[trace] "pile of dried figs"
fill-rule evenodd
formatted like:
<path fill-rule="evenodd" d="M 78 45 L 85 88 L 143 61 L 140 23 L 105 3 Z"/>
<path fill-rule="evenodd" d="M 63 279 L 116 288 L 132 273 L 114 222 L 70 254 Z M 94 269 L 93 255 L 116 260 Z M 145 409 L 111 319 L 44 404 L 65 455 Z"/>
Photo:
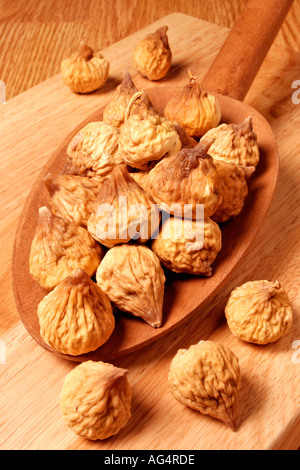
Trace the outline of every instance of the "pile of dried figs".
<path fill-rule="evenodd" d="M 102 120 L 88 123 L 69 142 L 65 167 L 61 174 L 47 174 L 43 180 L 48 194 L 48 206 L 39 208 L 39 218 L 30 252 L 30 274 L 48 292 L 39 304 L 37 312 L 42 339 L 53 349 L 64 354 L 77 356 L 96 350 L 107 342 L 115 328 L 115 310 L 137 317 L 154 328 L 162 326 L 165 282 L 168 271 L 211 277 L 215 260 L 222 247 L 222 224 L 238 216 L 243 209 L 248 192 L 248 180 L 252 176 L 259 161 L 259 147 L 250 116 L 239 124 L 221 123 L 221 110 L 217 97 L 203 90 L 189 69 L 187 84 L 167 103 L 162 114 L 155 109 L 145 91 L 137 89 L 129 73 L 125 71 L 123 81 L 118 85 L 104 110 Z M 61 396 L 61 409 L 66 421 L 75 433 L 90 439 L 104 439 L 117 433 L 130 419 L 131 387 L 127 378 L 127 371 L 102 362 L 85 361 L 77 367 L 66 377 Z M 172 396 L 183 404 L 220 420 L 234 428 L 237 394 L 240 388 L 240 371 L 238 358 L 226 347 L 212 341 L 203 341 L 186 349 L 179 350 L 171 363 L 168 379 Z M 262 344 L 279 339 L 291 326 L 291 310 L 287 296 L 278 282 L 259 281 L 236 288 L 226 306 L 226 316 L 230 330 L 242 340 Z M 103 86 L 108 76 L 109 64 L 101 55 L 82 43 L 80 50 L 63 64 L 62 71 L 65 82 L 76 92 L 85 93 Z M 172 58 L 165 27 L 150 35 L 138 44 L 134 53 L 135 68 L 151 80 L 159 80 L 169 71 Z M 155 51 L 156 60 L 146 60 Z"/>
<path fill-rule="evenodd" d="M 139 317 L 153 327 L 161 327 L 162 321 L 165 281 L 165 269 L 178 273 L 211 276 L 213 263 L 222 246 L 222 235 L 220 224 L 238 215 L 243 208 L 248 191 L 247 180 L 254 171 L 259 159 L 259 149 L 250 117 L 240 124 L 220 124 L 221 114 L 217 98 L 205 92 L 191 74 L 188 84 L 182 88 L 182 92 L 167 103 L 164 115 L 157 113 L 145 92 L 137 90 L 128 71 L 104 110 L 103 120 L 88 123 L 71 140 L 67 149 L 67 159 L 63 172 L 57 175 L 47 174 L 43 180 L 48 193 L 48 207 L 40 207 L 39 220 L 31 247 L 30 260 L 30 272 L 39 284 L 50 292 L 39 306 L 38 314 L 41 325 L 41 334 L 47 344 L 65 354 L 78 355 L 98 349 L 112 334 L 111 305 L 119 310 Z M 97 288 L 99 298 L 105 296 L 110 304 L 95 301 Z M 69 318 L 63 313 L 68 308 Z M 95 276 L 96 282 L 87 280 Z M 64 321 L 54 321 L 53 316 Z M 77 327 L 72 331 L 72 321 Z"/>

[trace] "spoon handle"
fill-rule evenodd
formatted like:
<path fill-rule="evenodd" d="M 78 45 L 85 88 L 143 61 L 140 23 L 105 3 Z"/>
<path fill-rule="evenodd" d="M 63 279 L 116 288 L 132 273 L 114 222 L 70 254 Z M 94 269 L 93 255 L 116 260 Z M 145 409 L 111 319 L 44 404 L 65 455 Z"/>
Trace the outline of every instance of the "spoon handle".
<path fill-rule="evenodd" d="M 293 0 L 248 0 L 247 4 L 211 66 L 202 82 L 203 88 L 209 91 L 229 96 L 240 101 L 243 101 L 275 38 L 287 14 L 293 3 Z"/>

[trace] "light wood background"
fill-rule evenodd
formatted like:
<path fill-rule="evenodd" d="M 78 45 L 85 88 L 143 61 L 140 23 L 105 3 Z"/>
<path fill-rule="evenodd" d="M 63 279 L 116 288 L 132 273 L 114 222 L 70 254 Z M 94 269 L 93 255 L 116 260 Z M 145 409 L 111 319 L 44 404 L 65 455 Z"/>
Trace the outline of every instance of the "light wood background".
<path fill-rule="evenodd" d="M 6 94 L 8 99 L 22 92 L 59 72 L 61 61 L 75 50 L 80 40 L 84 39 L 93 47 L 100 50 L 133 33 L 164 16 L 173 12 L 180 12 L 231 28 L 248 0 L 74 0 L 70 1 L 54 0 L 0 0 L 0 79 L 6 83 Z M 296 0 L 276 40 L 276 44 L 300 51 L 300 0 Z"/>
<path fill-rule="evenodd" d="M 164 24 L 170 25 L 170 42 L 176 58 L 176 65 L 164 84 L 185 83 L 187 68 L 192 66 L 201 80 L 227 35 L 227 28 L 187 16 L 172 14 L 114 45 L 113 33 L 123 36 L 167 12 L 163 7 L 177 10 L 189 6 L 189 15 L 218 13 L 214 21 L 231 25 L 242 2 L 203 2 L 145 2 L 141 1 L 91 2 L 80 10 L 74 7 L 75 2 L 42 2 L 4 2 L 0 0 L 1 9 L 0 60 L 1 77 L 8 85 L 8 103 L 0 106 L 0 338 L 5 343 L 6 363 L 0 365 L 0 449 L 294 449 L 300 446 L 300 429 L 299 352 L 291 346 L 300 339 L 300 300 L 299 296 L 300 274 L 300 143 L 299 139 L 300 106 L 291 102 L 291 83 L 300 77 L 300 51 L 294 31 L 300 18 L 290 14 L 245 100 L 269 120 L 278 141 L 281 166 L 277 190 L 270 212 L 251 252 L 222 291 L 201 314 L 195 316 L 189 323 L 136 354 L 115 361 L 115 365 L 128 368 L 133 391 L 132 417 L 127 426 L 116 436 L 103 442 L 90 442 L 74 435 L 65 425 L 60 415 L 59 396 L 65 376 L 75 366 L 42 349 L 29 335 L 18 317 L 12 293 L 11 276 L 11 261 L 14 236 L 25 199 L 44 164 L 74 127 L 108 100 L 114 85 L 121 79 L 123 70 L 130 70 L 138 88 L 149 87 L 149 83 L 133 71 L 130 53 L 138 38 Z M 238 429 L 235 434 L 223 424 L 185 408 L 171 397 L 166 379 L 170 362 L 177 349 L 207 338 L 220 342 L 230 347 L 239 356 L 242 372 L 242 388 L 239 399 Z M 294 314 L 294 324 L 289 334 L 273 345 L 260 347 L 239 342 L 229 331 L 222 319 L 224 304 L 232 288 L 248 279 L 279 279 L 290 295 Z M 95 38 L 104 37 L 105 54 L 110 61 L 112 78 L 102 92 L 84 96 L 76 96 L 64 85 L 59 74 L 31 88 L 35 84 L 58 72 L 61 58 L 69 53 L 84 31 Z M 99 28 L 88 27 L 88 18 L 94 18 L 92 9 L 99 19 Z M 104 18 L 100 13 L 108 12 L 107 2 L 114 11 Z M 123 17 L 124 4 L 128 5 L 127 20 Z M 134 7 L 136 20 L 129 20 Z M 142 7 L 152 14 L 145 18 Z M 73 6 L 67 14 L 66 4 Z M 299 2 L 292 7 L 299 11 Z M 215 6 L 223 4 L 222 11 Z"/>

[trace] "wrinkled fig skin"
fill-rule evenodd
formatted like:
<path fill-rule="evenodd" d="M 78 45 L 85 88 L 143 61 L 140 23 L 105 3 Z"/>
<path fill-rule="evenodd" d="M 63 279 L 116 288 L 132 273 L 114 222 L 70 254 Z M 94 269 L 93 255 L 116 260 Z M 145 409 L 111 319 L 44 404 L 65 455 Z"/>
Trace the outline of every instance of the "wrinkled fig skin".
<path fill-rule="evenodd" d="M 225 308 L 225 314 L 228 326 L 231 332 L 242 341 L 263 345 L 277 341 L 289 331 L 292 325 L 293 319 L 293 315 L 290 301 L 286 292 L 278 281 L 257 280 L 259 281 L 249 281 L 242 285 L 235 288 L 232 292 Z"/>
<path fill-rule="evenodd" d="M 124 124 L 131 115 L 137 115 L 141 119 L 146 119 L 150 117 L 158 118 L 162 117 L 155 109 L 150 101 L 148 95 L 143 91 L 138 91 L 131 97 L 128 103 L 127 107 L 125 111 Z"/>
<path fill-rule="evenodd" d="M 236 429 L 236 415 L 237 399 L 238 393 L 241 387 L 241 379 L 240 368 L 238 359 L 235 355 L 228 347 L 213 341 L 200 341 L 199 343 L 191 346 L 187 349 L 180 349 L 172 360 L 169 371 L 168 378 L 170 390 L 174 398 L 184 405 L 198 411 L 204 415 L 208 415 L 223 422 L 234 430 Z"/>
<path fill-rule="evenodd" d="M 91 236 L 85 228 L 56 216 L 46 207 L 39 208 L 39 218 L 34 238 L 31 245 L 29 264 L 30 273 L 37 282 L 45 289 L 50 291 L 60 283 L 65 277 L 73 274 L 76 269 L 81 268 L 86 271 L 89 276 L 92 276 L 96 271 L 104 254 L 103 249 Z"/>
<path fill-rule="evenodd" d="M 125 163 L 129 166 L 141 170 L 147 170 L 150 164 L 178 152 L 181 148 L 181 143 L 180 138 L 173 125 L 165 117 L 161 116 L 150 106 L 146 105 L 142 99 L 139 104 L 135 106 L 134 110 L 131 113 L 131 106 L 135 98 L 143 96 L 142 92 L 135 95 L 126 112 L 127 117 L 120 130 L 119 145 L 119 154 L 121 154 Z"/>
<path fill-rule="evenodd" d="M 124 77 L 122 81 L 115 91 L 110 101 L 106 107 L 103 113 L 103 121 L 108 124 L 112 125 L 119 128 L 124 124 L 125 120 L 126 111 L 132 97 L 139 91 L 133 82 L 129 72 L 125 72 Z M 151 104 L 149 99 L 144 92 L 142 98 L 137 98 L 133 104 L 131 108 L 131 112 L 133 112 L 136 106 L 143 100 L 146 106 L 150 106 Z"/>
<path fill-rule="evenodd" d="M 132 393 L 130 384 L 127 375 L 127 370 L 119 368 L 104 362 L 86 361 L 75 367 L 67 376 L 62 387 L 60 402 L 60 407 L 62 415 L 66 423 L 74 433 L 84 438 L 92 440 L 103 440 L 115 435 L 123 428 L 125 427 L 131 416 L 131 405 Z"/>
<path fill-rule="evenodd" d="M 245 167 L 229 162 L 214 160 L 219 178 L 219 190 L 221 197 L 221 203 L 211 217 L 215 221 L 219 223 L 224 223 L 240 214 L 244 206 L 245 200 L 248 194 L 248 185 L 247 181 L 255 170 L 255 167 Z"/>
<path fill-rule="evenodd" d="M 259 161 L 260 154 L 256 134 L 253 130 L 252 120 L 251 115 L 240 124 L 222 124 L 215 128 L 210 130 L 203 136 L 202 140 L 213 141 L 212 145 L 210 147 L 210 154 L 213 158 L 227 162 L 231 162 L 243 166 L 256 167 Z"/>
<path fill-rule="evenodd" d="M 186 205 L 190 203 L 192 211 L 190 217 L 197 218 L 197 205 L 204 205 L 205 216 L 209 217 L 216 211 L 221 202 L 221 197 L 219 193 L 219 177 L 213 160 L 209 154 L 208 155 L 210 142 L 200 142 L 196 147 L 188 149 L 184 148 L 174 155 L 160 161 L 149 173 L 147 180 L 147 186 L 154 199 L 161 208 L 167 212 L 173 214 L 172 205 L 179 205 L 182 210 L 187 209 Z"/>
<path fill-rule="evenodd" d="M 62 170 L 61 175 L 69 175 L 87 178 L 101 184 L 105 181 L 110 178 L 113 165 L 110 170 L 104 174 L 100 175 L 94 171 L 86 167 L 85 164 L 81 164 L 77 161 L 78 162 L 74 163 L 71 158 L 67 157 L 64 166 Z"/>
<path fill-rule="evenodd" d="M 71 171 L 66 172 L 88 177 L 95 176 L 107 179 L 110 175 L 115 165 L 123 163 L 123 159 L 118 150 L 119 130 L 115 127 L 102 121 L 96 121 L 89 123 L 76 134 L 67 147 L 67 154 L 71 162 L 67 162 L 67 166 L 71 167 Z"/>
<path fill-rule="evenodd" d="M 48 174 L 43 180 L 48 192 L 48 198 L 53 214 L 85 227 L 87 226 L 87 222 L 92 212 L 93 205 L 96 199 L 101 184 L 97 179 L 84 177 L 84 176 L 63 174 L 61 175 L 54 175 Z"/>
<path fill-rule="evenodd" d="M 144 76 L 150 80 L 159 80 L 166 76 L 172 64 L 172 55 L 167 34 L 168 28 L 167 26 L 163 26 L 153 33 L 148 35 L 136 45 L 133 55 L 133 61 L 135 69 L 141 73 Z"/>
<path fill-rule="evenodd" d="M 152 240 L 151 248 L 158 257 L 163 266 L 171 271 L 178 273 L 185 273 L 197 275 L 208 276 L 212 275 L 212 265 L 222 247 L 222 235 L 218 224 L 208 218 L 204 218 L 204 222 L 192 220 L 183 222 L 181 218 L 171 217 L 164 220 L 158 237 Z M 193 246 L 189 245 L 193 242 Z M 199 241 L 197 244 L 197 237 Z"/>
<path fill-rule="evenodd" d="M 158 208 L 152 197 L 147 193 L 143 189 L 131 176 L 127 169 L 126 165 L 118 165 L 113 171 L 110 179 L 103 183 L 98 193 L 94 206 L 93 211 L 88 221 L 88 230 L 94 239 L 109 248 L 120 243 L 126 243 L 133 239 L 137 239 L 143 242 L 147 241 L 158 228 L 159 224 L 160 216 Z M 140 204 L 140 208 L 136 206 Z"/>
<path fill-rule="evenodd" d="M 190 81 L 189 84 L 180 89 L 173 98 L 169 101 L 165 107 L 164 112 L 165 117 L 171 122 L 175 122 L 183 128 L 188 135 L 195 138 L 199 138 L 205 134 L 209 130 L 218 126 L 221 118 L 221 108 L 218 99 L 213 95 L 205 91 L 196 80 L 189 69 L 188 73 Z"/>
<path fill-rule="evenodd" d="M 106 254 L 98 268 L 96 275 L 97 282 L 114 306 L 123 311 L 140 318 L 153 327 L 160 327 L 162 323 L 165 277 L 164 272 L 157 257 L 147 246 L 128 244 L 123 244 L 111 248 Z"/>
<path fill-rule="evenodd" d="M 76 356 L 94 351 L 104 344 L 110 337 L 115 327 L 115 321 L 111 305 L 107 297 L 98 285 L 92 281 L 86 273 L 82 270 L 78 268 L 73 276 L 69 276 L 63 279 L 57 287 L 47 295 L 44 298 L 39 304 L 37 314 L 39 319 L 40 331 L 41 336 L 51 348 L 63 354 Z"/>
<path fill-rule="evenodd" d="M 106 82 L 109 74 L 110 66 L 109 62 L 106 60 L 100 52 L 94 52 L 92 48 L 91 48 L 83 42 L 81 42 L 78 52 L 73 54 L 62 62 L 61 67 L 62 78 L 65 84 L 74 92 L 83 94 L 92 92 L 102 87 Z"/>

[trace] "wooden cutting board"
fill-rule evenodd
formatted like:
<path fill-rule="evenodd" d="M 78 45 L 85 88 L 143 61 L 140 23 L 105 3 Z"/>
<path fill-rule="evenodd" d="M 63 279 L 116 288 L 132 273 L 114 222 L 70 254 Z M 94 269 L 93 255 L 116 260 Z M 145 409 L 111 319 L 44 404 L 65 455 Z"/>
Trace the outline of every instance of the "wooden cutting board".
<path fill-rule="evenodd" d="M 299 139 L 300 107 L 292 102 L 292 82 L 300 77 L 300 53 L 288 49 L 272 47 L 245 101 L 255 108 L 270 121 L 278 141 L 281 165 L 278 187 L 270 212 L 252 250 L 219 295 L 202 312 L 187 323 L 138 353 L 113 361 L 116 366 L 128 368 L 133 391 L 132 416 L 126 427 L 118 435 L 103 442 L 86 441 L 67 428 L 60 415 L 59 398 L 65 376 L 76 365 L 45 350 L 32 339 L 20 321 L 14 303 L 11 282 L 11 259 L 14 235 L 23 203 L 40 170 L 68 133 L 87 116 L 106 103 L 125 70 L 129 70 L 138 88 L 146 88 L 154 85 L 134 72 L 130 55 L 136 42 L 146 34 L 165 24 L 169 26 L 169 38 L 174 60 L 170 74 L 156 86 L 186 82 L 186 71 L 189 66 L 200 81 L 229 33 L 227 29 L 189 16 L 174 13 L 106 49 L 103 53 L 111 63 L 110 79 L 100 92 L 84 96 L 73 95 L 62 82 L 59 74 L 0 106 L 0 177 L 1 181 L 0 232 L 0 268 L 1 290 L 0 321 L 0 449 L 128 449 L 297 449 L 300 445 L 300 395 L 299 382 L 300 360 L 300 301 L 299 296 L 300 268 L 300 143 Z M 208 338 L 229 346 L 239 358 L 242 372 L 242 388 L 240 394 L 237 431 L 233 432 L 221 423 L 184 407 L 173 399 L 168 389 L 167 376 L 170 362 L 178 349 Z M 252 279 L 278 279 L 289 293 L 294 311 L 293 329 L 277 343 L 263 347 L 242 343 L 231 334 L 224 320 L 224 304 L 233 286 Z"/>

